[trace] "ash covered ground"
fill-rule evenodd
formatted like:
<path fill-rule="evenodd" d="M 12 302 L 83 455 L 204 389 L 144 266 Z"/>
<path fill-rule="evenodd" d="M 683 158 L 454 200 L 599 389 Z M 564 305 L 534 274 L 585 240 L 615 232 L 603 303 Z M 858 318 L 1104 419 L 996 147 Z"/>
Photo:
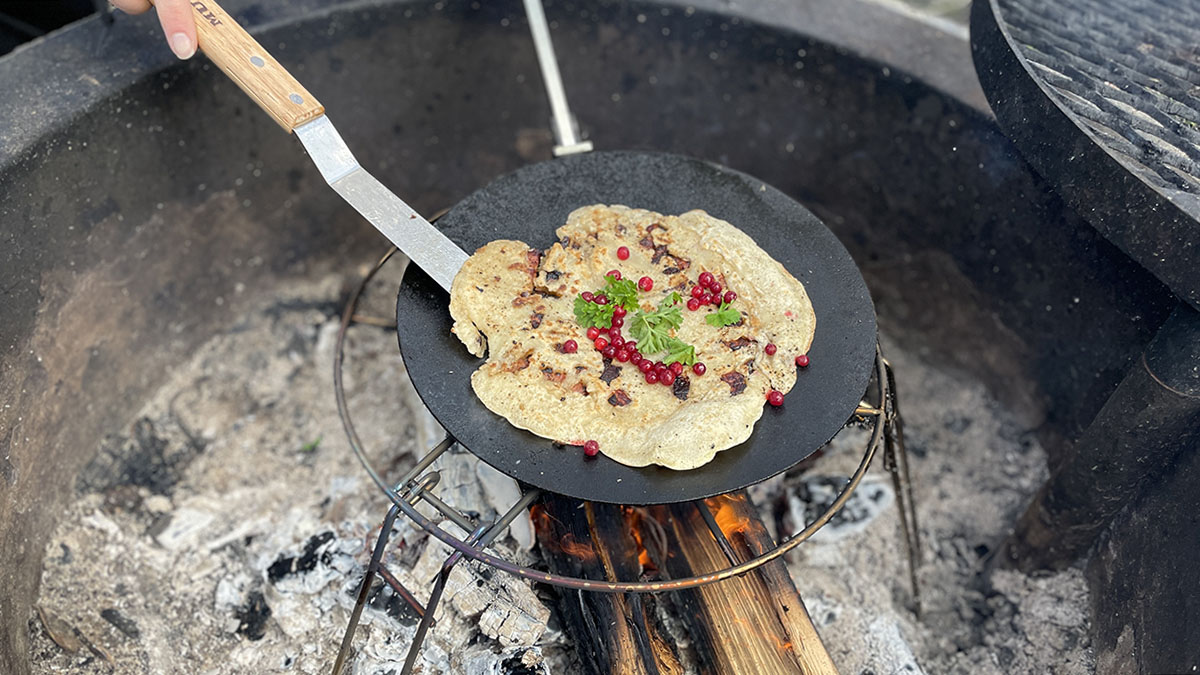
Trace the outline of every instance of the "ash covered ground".
<path fill-rule="evenodd" d="M 38 610 L 29 617 L 34 673 L 162 673 L 329 672 L 386 504 L 352 456 L 335 412 L 331 363 L 345 278 L 331 278 L 280 290 L 178 368 L 138 415 L 105 442 L 77 482 L 78 497 L 48 539 Z M 915 615 L 890 479 L 878 463 L 842 514 L 789 558 L 789 569 L 835 662 L 842 673 L 1088 673 L 1094 670 L 1088 640 L 1086 584 L 1077 568 L 1041 579 L 1000 571 L 985 581 L 978 571 L 1045 474 L 1045 457 L 1031 434 L 995 403 L 980 384 L 884 344 L 898 376 L 924 548 L 920 574 L 923 612 Z M 455 572 L 422 657 L 422 673 L 579 673 L 569 639 L 558 629 L 550 591 L 464 564 Z M 406 380 L 392 331 L 361 324 L 352 329 L 347 346 L 346 391 L 360 433 L 378 469 L 393 481 L 441 436 Z M 822 510 L 861 458 L 863 432 L 847 429 L 807 473 L 777 477 L 751 490 L 770 528 L 790 532 Z M 355 641 L 354 674 L 398 672 L 418 619 L 402 600 L 381 587 L 374 592 Z M 440 494 L 488 519 L 511 502 L 511 484 L 461 451 L 442 458 Z M 387 552 L 388 566 L 423 601 L 446 550 L 401 519 Z M 393 264 L 375 284 L 359 312 L 388 318 L 400 265 Z M 541 564 L 527 531 L 500 540 L 493 550 L 524 564 Z"/>

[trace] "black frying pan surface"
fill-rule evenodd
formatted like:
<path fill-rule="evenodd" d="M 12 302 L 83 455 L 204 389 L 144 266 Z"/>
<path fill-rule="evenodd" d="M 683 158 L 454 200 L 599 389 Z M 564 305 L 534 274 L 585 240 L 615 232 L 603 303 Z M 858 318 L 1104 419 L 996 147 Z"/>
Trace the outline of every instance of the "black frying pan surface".
<path fill-rule="evenodd" d="M 422 400 L 439 422 L 466 448 L 497 469 L 525 483 L 576 498 L 609 503 L 652 504 L 691 500 L 739 489 L 788 469 L 827 442 L 850 417 L 866 390 L 874 358 L 876 331 L 874 308 L 861 274 L 841 243 L 813 214 L 779 191 L 750 176 L 711 163 L 675 155 L 632 152 L 592 152 L 531 165 L 500 178 L 463 200 L 438 221 L 438 227 L 469 253 L 495 239 L 516 239 L 543 250 L 555 241 L 554 232 L 575 208 L 595 203 L 622 204 L 672 215 L 699 208 L 742 229 L 804 284 L 816 312 L 816 329 L 809 360 L 781 408 L 767 407 L 747 442 L 717 454 L 713 461 L 695 470 L 679 471 L 658 467 L 630 468 L 603 456 L 586 460 L 580 448 L 560 446 L 515 427 L 483 406 L 470 388 L 470 375 L 484 362 L 470 355 L 451 330 L 447 293 L 413 264 L 407 268 L 397 300 L 398 337 L 405 366 Z"/>

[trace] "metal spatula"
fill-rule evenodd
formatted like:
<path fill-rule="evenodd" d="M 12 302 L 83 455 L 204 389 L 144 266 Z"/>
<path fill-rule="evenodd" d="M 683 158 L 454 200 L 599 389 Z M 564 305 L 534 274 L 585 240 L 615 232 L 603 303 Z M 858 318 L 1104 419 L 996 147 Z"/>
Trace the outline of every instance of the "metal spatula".
<path fill-rule="evenodd" d="M 419 214 L 361 167 L 331 122 L 324 114 L 324 106 L 213 0 L 194 0 L 190 3 L 195 13 L 199 48 L 286 131 L 295 132 L 328 184 L 400 250 L 444 288 L 449 290 L 454 276 L 467 258 L 467 254 Z"/>

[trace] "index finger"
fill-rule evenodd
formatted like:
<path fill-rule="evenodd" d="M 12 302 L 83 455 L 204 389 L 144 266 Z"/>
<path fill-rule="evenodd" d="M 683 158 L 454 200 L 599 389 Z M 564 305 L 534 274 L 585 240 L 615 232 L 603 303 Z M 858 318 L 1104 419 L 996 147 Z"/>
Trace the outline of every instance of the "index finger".
<path fill-rule="evenodd" d="M 191 5 L 188 0 L 155 0 L 154 4 L 162 27 L 172 51 L 181 59 L 187 59 L 194 55 L 198 45 L 196 29 Z"/>

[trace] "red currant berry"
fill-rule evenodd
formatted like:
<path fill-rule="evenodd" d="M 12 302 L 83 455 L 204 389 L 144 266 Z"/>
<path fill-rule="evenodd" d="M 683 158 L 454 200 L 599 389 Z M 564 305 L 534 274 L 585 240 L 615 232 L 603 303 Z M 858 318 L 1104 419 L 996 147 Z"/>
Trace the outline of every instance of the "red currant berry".
<path fill-rule="evenodd" d="M 723 298 L 725 303 L 732 303 L 737 298 L 737 294 L 732 291 L 726 291 Z"/>
<path fill-rule="evenodd" d="M 659 381 L 663 384 L 669 386 L 673 384 L 676 378 L 676 374 L 669 369 L 668 369 L 659 376 Z"/>
<path fill-rule="evenodd" d="M 603 357 L 611 359 L 615 357 L 617 350 L 617 348 L 611 344 L 609 344 L 602 349 L 601 353 Z"/>
<path fill-rule="evenodd" d="M 704 292 L 704 287 L 698 285 L 692 287 L 691 292 L 691 296 L 694 298 L 699 298 Z"/>
<path fill-rule="evenodd" d="M 706 367 L 704 363 L 698 362 L 692 366 L 692 371 L 698 376 L 703 375 L 706 371 Z"/>
<path fill-rule="evenodd" d="M 655 371 L 645 372 L 645 382 L 648 384 L 656 384 L 660 381 L 658 375 Z"/>
<path fill-rule="evenodd" d="M 699 299 L 699 303 L 702 305 L 707 305 L 712 303 L 713 297 L 710 293 L 704 292 Z"/>
<path fill-rule="evenodd" d="M 631 356 L 629 352 L 625 349 L 621 349 L 616 352 L 615 357 L 617 361 L 624 363 L 630 361 Z"/>
<path fill-rule="evenodd" d="M 642 358 L 644 359 L 638 363 L 638 367 L 641 372 L 645 373 L 649 373 L 653 371 L 653 364 L 650 360 Z"/>
<path fill-rule="evenodd" d="M 653 288 L 653 281 L 649 276 L 644 276 L 639 279 L 638 283 L 638 287 L 644 292 L 650 292 Z"/>
<path fill-rule="evenodd" d="M 627 260 L 630 256 L 630 252 L 628 247 L 622 246 L 617 249 L 616 253 L 617 257 L 621 260 Z"/>
<path fill-rule="evenodd" d="M 691 311 L 697 311 L 701 304 L 700 300 L 696 298 L 690 298 L 687 303 L 687 308 Z"/>
<path fill-rule="evenodd" d="M 593 345 L 596 350 L 601 351 L 606 348 L 609 344 L 608 340 L 602 337 L 599 337 L 594 340 Z"/>
<path fill-rule="evenodd" d="M 586 291 L 581 293 L 581 297 L 587 302 L 593 302 L 595 297 L 591 292 Z"/>
<path fill-rule="evenodd" d="M 594 296 L 594 303 L 601 305 L 607 305 L 609 300 L 606 295 L 602 294 L 598 294 Z"/>
<path fill-rule="evenodd" d="M 639 366 L 643 361 L 641 355 L 637 352 L 633 350 L 628 350 L 629 356 L 630 356 L 629 361 L 633 366 Z"/>
<path fill-rule="evenodd" d="M 784 401 L 784 394 L 776 390 L 771 390 L 767 396 L 767 401 L 773 406 L 777 407 L 782 405 Z"/>
<path fill-rule="evenodd" d="M 616 348 L 616 349 L 620 349 L 624 346 L 625 342 L 624 338 L 618 334 L 610 336 L 610 344 Z"/>
<path fill-rule="evenodd" d="M 772 343 L 768 343 L 764 348 L 765 353 L 769 356 L 773 356 L 777 351 L 777 346 Z"/>
<path fill-rule="evenodd" d="M 714 306 L 719 306 L 722 301 L 722 297 L 719 295 L 713 295 L 710 304 Z"/>
<path fill-rule="evenodd" d="M 627 340 L 624 347 L 632 352 L 635 351 L 637 343 L 633 340 Z"/>
<path fill-rule="evenodd" d="M 599 445 L 597 441 L 593 440 L 589 440 L 584 443 L 584 454 L 588 457 L 595 457 L 599 452 Z"/>
<path fill-rule="evenodd" d="M 676 375 L 681 374 L 684 366 L 681 362 L 676 361 L 670 364 L 669 369 Z"/>
<path fill-rule="evenodd" d="M 587 338 L 590 340 L 594 340 L 599 337 L 600 333 L 599 328 L 595 327 L 589 327 L 586 332 Z"/>
<path fill-rule="evenodd" d="M 575 353 L 578 346 L 576 340 L 570 339 L 565 341 L 562 345 L 562 353 Z"/>
<path fill-rule="evenodd" d="M 619 270 L 613 269 L 606 273 L 605 277 L 612 277 L 616 280 L 619 281 L 623 278 Z"/>
<path fill-rule="evenodd" d="M 714 281 L 714 276 L 708 272 L 704 272 L 699 275 L 698 282 L 701 286 L 706 288 L 712 285 Z"/>
<path fill-rule="evenodd" d="M 624 307 L 620 305 L 616 305 L 614 308 L 613 313 L 614 318 L 621 318 L 626 317 L 627 311 Z"/>
<path fill-rule="evenodd" d="M 798 355 L 795 360 L 797 366 L 802 367 L 807 367 L 809 364 L 809 357 L 806 355 Z"/>
<path fill-rule="evenodd" d="M 718 282 L 714 281 L 709 287 L 709 291 L 715 296 L 720 296 L 723 290 L 722 285 Z"/>
<path fill-rule="evenodd" d="M 616 329 L 623 327 L 624 321 L 622 317 L 616 316 L 615 317 L 615 313 L 611 324 L 611 328 Z"/>

